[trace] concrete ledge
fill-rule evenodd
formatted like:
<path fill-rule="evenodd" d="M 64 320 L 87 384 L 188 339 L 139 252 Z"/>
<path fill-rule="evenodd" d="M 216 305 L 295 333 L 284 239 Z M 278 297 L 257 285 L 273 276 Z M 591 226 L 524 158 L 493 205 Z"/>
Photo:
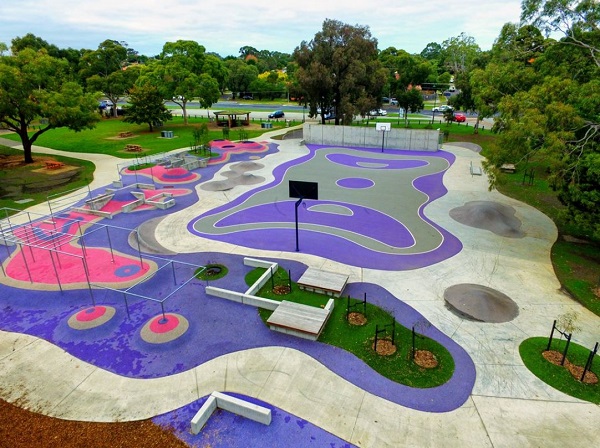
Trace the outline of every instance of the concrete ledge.
<path fill-rule="evenodd" d="M 257 281 L 246 290 L 245 294 L 253 296 L 271 277 L 271 272 L 276 272 L 278 268 L 278 263 L 261 260 L 247 257 L 244 257 L 244 265 L 247 266 L 265 268 L 266 270 Z"/>
<path fill-rule="evenodd" d="M 191 420 L 191 432 L 195 435 L 199 433 L 217 407 L 217 399 L 211 395 L 202 406 Z"/>
<path fill-rule="evenodd" d="M 191 421 L 191 433 L 197 435 L 206 423 L 212 414 L 217 408 L 222 409 L 263 424 L 269 425 L 272 419 L 271 410 L 262 406 L 247 402 L 247 401 L 218 392 L 213 392 L 207 400 L 195 415 Z"/>
<path fill-rule="evenodd" d="M 240 303 L 257 307 L 270 310 L 275 310 L 280 303 L 279 301 L 272 300 L 233 291 L 215 287 L 207 286 L 205 289 L 206 294 Z"/>

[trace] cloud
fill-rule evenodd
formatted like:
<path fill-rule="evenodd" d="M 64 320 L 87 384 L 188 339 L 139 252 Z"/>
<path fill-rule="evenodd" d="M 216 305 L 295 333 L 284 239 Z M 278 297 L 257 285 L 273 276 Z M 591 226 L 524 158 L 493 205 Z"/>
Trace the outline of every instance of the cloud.
<path fill-rule="evenodd" d="M 504 23 L 519 21 L 520 0 L 486 1 L 463 0 L 460 4 L 437 0 L 425 2 L 405 2 L 382 0 L 375 3 L 353 0 L 306 0 L 297 3 L 277 2 L 270 0 L 221 0 L 217 2 L 190 0 L 171 0 L 167 2 L 156 0 L 95 0 L 3 0 L 0 7 L 3 26 L 0 30 L 0 41 L 9 44 L 13 38 L 32 33 L 62 48 L 70 47 L 95 49 L 105 39 L 124 41 L 131 47 L 146 55 L 158 54 L 165 42 L 181 39 L 194 40 L 205 46 L 206 50 L 223 55 L 237 55 L 240 47 L 248 45 L 257 48 L 291 53 L 303 40 L 310 41 L 322 27 L 323 21 L 328 18 L 355 25 L 368 26 L 382 49 L 392 46 L 417 54 L 430 42 L 440 43 L 463 32 L 474 37 L 482 49 L 489 49 Z"/>

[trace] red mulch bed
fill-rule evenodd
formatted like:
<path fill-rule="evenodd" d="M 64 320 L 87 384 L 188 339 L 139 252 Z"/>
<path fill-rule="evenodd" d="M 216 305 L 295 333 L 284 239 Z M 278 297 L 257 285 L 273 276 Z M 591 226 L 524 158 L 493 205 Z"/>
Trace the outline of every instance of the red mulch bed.
<path fill-rule="evenodd" d="M 417 365 L 423 368 L 429 369 L 437 367 L 438 363 L 437 359 L 433 353 L 427 350 L 416 350 L 415 353 L 414 360 Z"/>
<path fill-rule="evenodd" d="M 364 315 L 364 314 L 357 312 L 352 312 L 348 314 L 348 322 L 352 325 L 361 326 L 366 324 L 367 323 L 367 319 Z"/>
<path fill-rule="evenodd" d="M 167 431 L 148 420 L 118 423 L 95 423 L 65 420 L 54 418 L 31 412 L 0 399 L 0 448 L 7 448 L 142 448 L 189 448 L 186 444 Z"/>
<path fill-rule="evenodd" d="M 566 368 L 577 381 L 580 381 L 583 373 L 584 367 L 573 364 L 566 358 L 563 367 Z M 548 351 L 544 351 L 542 354 L 545 359 L 555 365 L 560 365 L 563 357 L 562 353 L 555 350 L 550 350 Z M 590 371 L 588 371 L 585 376 L 582 382 L 586 384 L 594 384 L 598 383 L 598 379 L 597 375 Z"/>

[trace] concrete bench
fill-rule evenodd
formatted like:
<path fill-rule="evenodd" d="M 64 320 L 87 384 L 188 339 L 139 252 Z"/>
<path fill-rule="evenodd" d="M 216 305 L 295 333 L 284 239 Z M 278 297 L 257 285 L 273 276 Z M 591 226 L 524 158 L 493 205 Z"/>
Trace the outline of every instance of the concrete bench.
<path fill-rule="evenodd" d="M 471 161 L 470 168 L 470 173 L 472 176 L 475 175 L 481 176 L 483 174 L 480 166 L 474 166 L 472 162 Z"/>
<path fill-rule="evenodd" d="M 270 425 L 272 419 L 271 410 L 262 406 L 257 405 L 238 398 L 234 397 L 218 392 L 213 392 L 191 420 L 191 432 L 195 435 L 199 433 L 212 414 L 217 408 L 222 409 L 263 424 Z"/>

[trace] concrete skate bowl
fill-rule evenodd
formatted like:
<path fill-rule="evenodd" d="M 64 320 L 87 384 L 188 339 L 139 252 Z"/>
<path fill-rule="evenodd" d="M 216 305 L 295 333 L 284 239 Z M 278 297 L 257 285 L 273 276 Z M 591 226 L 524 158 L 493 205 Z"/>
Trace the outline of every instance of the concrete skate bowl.
<path fill-rule="evenodd" d="M 457 315 L 465 319 L 489 323 L 502 323 L 511 321 L 518 316 L 519 312 L 518 306 L 511 298 L 500 292 L 494 289 L 480 285 L 472 284 L 457 284 L 446 289 L 444 293 L 444 299 L 448 308 Z"/>
<path fill-rule="evenodd" d="M 226 177 L 226 180 L 212 181 L 201 184 L 200 188 L 206 191 L 224 191 L 229 190 L 239 185 L 252 185 L 259 184 L 265 181 L 264 177 L 254 175 L 250 171 L 258 170 L 264 167 L 264 165 L 254 162 L 241 162 L 231 166 L 231 169 L 222 173 L 222 176 Z"/>
<path fill-rule="evenodd" d="M 527 235 L 521 229 L 522 222 L 515 216 L 516 211 L 513 207 L 504 205 L 493 201 L 472 201 L 461 206 L 450 210 L 449 214 L 451 218 L 458 222 L 467 226 L 487 230 L 499 236 L 510 238 L 522 238 Z"/>

